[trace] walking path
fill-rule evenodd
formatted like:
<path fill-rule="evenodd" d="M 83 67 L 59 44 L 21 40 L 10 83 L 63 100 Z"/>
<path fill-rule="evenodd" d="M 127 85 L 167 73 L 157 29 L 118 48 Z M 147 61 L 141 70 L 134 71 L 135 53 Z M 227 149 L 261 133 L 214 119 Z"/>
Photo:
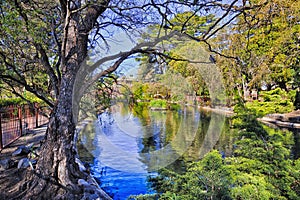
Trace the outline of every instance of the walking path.
<path fill-rule="evenodd" d="M 43 125 L 43 126 L 34 129 L 30 131 L 30 133 L 20 137 L 20 138 L 15 141 L 0 151 L 0 160 L 11 157 L 12 153 L 20 146 L 25 146 L 31 143 L 34 143 L 34 145 L 39 145 L 41 140 L 44 138 L 46 131 L 47 125 Z"/>
<path fill-rule="evenodd" d="M 234 115 L 233 109 L 228 107 L 221 107 L 213 108 L 205 106 L 200 106 L 199 108 L 204 110 L 211 111 L 215 113 L 222 114 L 229 117 Z"/>
<path fill-rule="evenodd" d="M 16 165 L 20 159 L 24 158 L 24 155 L 14 156 L 12 156 L 12 153 L 16 151 L 19 146 L 25 146 L 29 144 L 33 143 L 34 146 L 39 146 L 40 142 L 44 137 L 46 132 L 47 125 L 43 125 L 43 126 L 34 129 L 30 131 L 30 133 L 22 136 L 0 151 L 0 161 L 8 159 L 14 163 L 14 166 L 4 170 L 0 170 L 0 199 L 14 199 L 14 196 L 18 194 L 19 193 L 18 188 L 18 186 L 22 180 L 24 173 L 27 170 L 22 169 L 18 169 Z"/>

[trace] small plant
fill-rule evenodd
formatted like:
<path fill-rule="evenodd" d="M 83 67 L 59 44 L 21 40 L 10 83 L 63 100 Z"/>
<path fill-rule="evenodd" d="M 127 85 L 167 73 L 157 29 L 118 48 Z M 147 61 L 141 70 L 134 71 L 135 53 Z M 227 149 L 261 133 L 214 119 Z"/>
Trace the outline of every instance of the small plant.
<path fill-rule="evenodd" d="M 129 200 L 154 200 L 158 199 L 158 196 L 160 195 L 156 194 L 145 194 L 143 195 L 131 195 L 126 199 Z"/>

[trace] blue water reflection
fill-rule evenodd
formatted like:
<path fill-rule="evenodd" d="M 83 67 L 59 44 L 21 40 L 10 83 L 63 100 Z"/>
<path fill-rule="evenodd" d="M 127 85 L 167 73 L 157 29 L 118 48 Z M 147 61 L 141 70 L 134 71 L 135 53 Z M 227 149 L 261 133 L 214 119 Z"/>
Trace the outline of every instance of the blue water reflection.
<path fill-rule="evenodd" d="M 96 159 L 92 169 L 95 178 L 101 181 L 101 186 L 109 195 L 113 197 L 114 200 L 123 200 L 131 195 L 148 194 L 155 193 L 155 191 L 151 190 L 147 183 L 147 176 L 156 176 L 158 173 L 138 173 L 126 172 L 118 170 L 108 167 L 104 166 Z"/>
<path fill-rule="evenodd" d="M 84 148 L 90 153 L 93 158 L 91 165 L 91 171 L 94 177 L 100 182 L 100 186 L 111 196 L 116 200 L 122 200 L 127 199 L 130 195 L 149 194 L 156 193 L 148 186 L 147 177 L 157 175 L 159 169 L 163 167 L 167 167 L 172 170 L 179 171 L 184 170 L 186 162 L 197 160 L 213 148 L 219 139 L 224 121 L 224 117 L 200 112 L 194 108 L 184 108 L 180 111 L 151 111 L 147 109 L 142 109 L 137 112 L 131 111 L 122 105 L 112 107 L 111 112 L 102 114 L 97 121 L 90 125 L 92 130 L 83 132 L 80 137 L 85 146 Z M 212 120 L 214 122 L 209 125 Z"/>

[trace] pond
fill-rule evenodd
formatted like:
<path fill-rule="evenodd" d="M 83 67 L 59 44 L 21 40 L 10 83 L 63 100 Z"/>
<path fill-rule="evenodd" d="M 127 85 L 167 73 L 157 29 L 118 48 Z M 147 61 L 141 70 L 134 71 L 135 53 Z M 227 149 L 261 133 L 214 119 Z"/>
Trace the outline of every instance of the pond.
<path fill-rule="evenodd" d="M 83 161 L 90 163 L 92 173 L 106 192 L 116 200 L 121 199 L 127 199 L 130 195 L 149 194 L 154 193 L 149 186 L 147 177 L 156 176 L 159 169 L 167 168 L 178 173 L 184 172 L 188 163 L 192 161 L 198 160 L 213 148 L 218 149 L 223 156 L 230 155 L 233 145 L 228 122 L 225 116 L 191 107 L 185 107 L 178 111 L 152 111 L 142 104 L 132 109 L 121 103 L 112 107 L 110 112 L 104 113 L 93 123 L 87 125 L 85 129 L 80 135 L 80 156 Z"/>

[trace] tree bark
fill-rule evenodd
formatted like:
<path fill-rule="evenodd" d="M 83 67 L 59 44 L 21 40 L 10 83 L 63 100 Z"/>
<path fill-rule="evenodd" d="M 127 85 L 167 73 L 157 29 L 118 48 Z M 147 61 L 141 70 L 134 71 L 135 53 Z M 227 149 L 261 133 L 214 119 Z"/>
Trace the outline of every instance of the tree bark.
<path fill-rule="evenodd" d="M 73 12 L 71 11 L 80 8 L 80 1 L 73 2 L 69 1 L 61 1 L 65 7 L 63 14 L 65 18 L 64 34 L 62 42 L 61 57 L 61 80 L 59 88 L 59 94 L 58 99 L 53 109 L 46 133 L 45 139 L 41 147 L 40 157 L 35 170 L 28 173 L 25 182 L 25 192 L 18 197 L 26 199 L 81 199 L 85 193 L 86 185 L 78 184 L 79 179 L 87 180 L 90 175 L 85 172 L 81 172 L 78 165 L 75 161 L 77 155 L 76 146 L 74 139 L 76 129 L 73 113 L 73 109 L 79 107 L 73 105 L 74 101 L 73 96 L 74 85 L 75 79 L 81 64 L 85 59 L 87 54 L 88 34 L 89 30 L 93 28 L 94 22 L 103 10 L 98 7 L 89 8 L 84 19 L 88 20 L 85 24 L 85 28 L 82 28 L 81 20 L 84 18 L 80 12 Z M 110 199 L 104 194 L 98 197 L 105 199 Z"/>
<path fill-rule="evenodd" d="M 79 64 L 77 63 L 76 54 L 66 63 L 61 82 L 59 100 L 54 107 L 49 123 L 44 142 L 41 148 L 41 156 L 38 161 L 35 172 L 30 175 L 28 179 L 33 180 L 27 193 L 26 198 L 36 199 L 62 199 L 79 199 L 84 190 L 77 185 L 78 179 L 86 179 L 87 174 L 80 172 L 78 165 L 75 163 L 76 149 L 74 142 L 75 126 L 72 109 L 73 107 L 72 103 L 73 87 L 75 78 L 76 70 Z M 74 46 L 76 45 L 76 37 L 74 34 L 73 38 Z"/>

